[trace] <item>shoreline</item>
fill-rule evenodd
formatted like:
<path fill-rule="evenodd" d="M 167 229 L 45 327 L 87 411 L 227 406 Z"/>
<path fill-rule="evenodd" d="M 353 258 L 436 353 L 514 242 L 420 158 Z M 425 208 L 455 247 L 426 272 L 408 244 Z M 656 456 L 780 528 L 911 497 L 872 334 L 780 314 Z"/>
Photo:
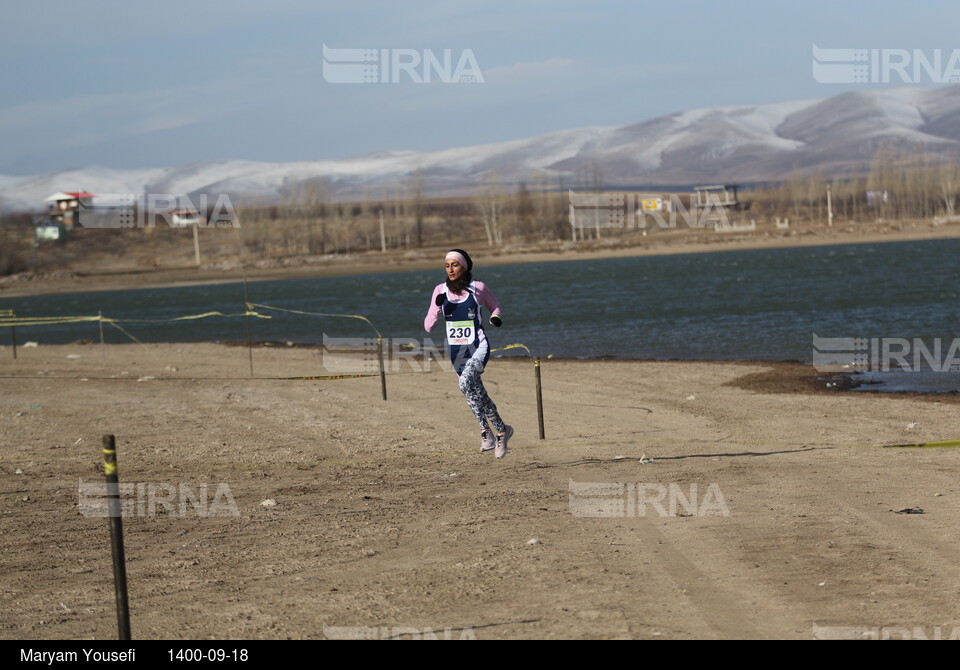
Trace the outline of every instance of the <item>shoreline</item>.
<path fill-rule="evenodd" d="M 121 269 L 96 273 L 65 270 L 52 276 L 16 281 L 0 279 L 0 297 L 29 297 L 42 295 L 164 288 L 337 276 L 348 276 L 438 269 L 442 249 L 426 249 L 405 252 L 403 256 L 383 256 L 377 251 L 335 258 L 296 257 L 291 259 L 271 259 L 266 265 L 290 263 L 284 267 L 239 266 L 239 262 L 220 261 L 198 268 L 187 266 L 142 269 Z M 475 254 L 475 264 L 485 267 L 530 263 L 597 260 L 721 252 L 887 243 L 960 238 L 960 226 L 950 225 L 935 227 L 930 224 L 922 228 L 882 232 L 870 231 L 847 232 L 832 230 L 807 230 L 791 236 L 752 237 L 704 242 L 701 238 L 691 240 L 676 236 L 654 239 L 638 245 L 616 246 L 612 238 L 607 245 L 588 240 L 589 248 L 570 247 L 570 241 L 555 249 L 508 248 L 504 250 L 484 248 Z"/>
<path fill-rule="evenodd" d="M 884 382 L 863 384 L 857 383 L 850 378 L 859 373 L 838 371 L 821 372 L 811 364 L 795 360 L 726 359 L 584 358 L 551 356 L 539 357 L 547 369 L 552 365 L 576 366 L 661 365 L 728 367 L 765 367 L 765 371 L 743 374 L 726 383 L 731 387 L 759 394 L 798 394 L 840 397 L 876 396 L 894 399 L 913 399 L 939 403 L 960 404 L 960 390 L 948 391 L 899 390 L 887 391 L 870 387 L 881 386 Z M 248 347 L 244 341 L 200 341 L 105 344 L 82 340 L 70 343 L 41 345 L 39 352 L 69 348 L 107 347 L 106 352 L 118 347 L 122 351 L 135 344 L 161 349 L 212 345 L 238 349 Z M 274 352 L 285 351 L 302 352 L 323 348 L 318 344 L 289 344 L 277 341 L 260 341 L 252 343 L 255 350 Z M 51 379 L 85 381 L 91 377 L 30 376 L 0 375 L 10 379 Z M 497 362 L 531 360 L 535 357 L 510 354 L 493 357 Z M 249 381 L 277 381 L 279 378 L 253 375 L 228 378 Z M 190 377 L 173 375 L 149 378 L 161 381 L 189 381 Z M 0 356 L 6 364 L 11 362 L 5 355 L 9 345 L 0 345 Z M 403 372 L 387 372 L 386 377 L 402 378 L 411 374 Z M 421 357 L 414 357 L 419 364 L 423 362 Z"/>

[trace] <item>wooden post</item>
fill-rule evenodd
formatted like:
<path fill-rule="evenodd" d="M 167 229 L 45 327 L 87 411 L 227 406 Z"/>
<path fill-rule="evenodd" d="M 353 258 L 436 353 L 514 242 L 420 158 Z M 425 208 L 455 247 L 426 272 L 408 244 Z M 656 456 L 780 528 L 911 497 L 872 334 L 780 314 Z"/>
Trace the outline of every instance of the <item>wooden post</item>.
<path fill-rule="evenodd" d="M 378 351 L 379 369 L 381 381 L 382 394 L 382 398 L 385 402 L 387 399 L 387 395 L 385 377 L 383 358 L 383 350 L 382 337 L 378 337 Z"/>
<path fill-rule="evenodd" d="M 252 353 L 252 334 L 250 318 L 249 314 L 246 314 L 246 327 L 248 348 L 248 352 L 250 375 L 252 378 L 254 375 Z M 248 303 L 247 280 L 244 276 L 243 291 L 244 312 L 249 312 Z"/>
<path fill-rule="evenodd" d="M 18 359 L 17 358 L 17 346 L 15 326 L 11 324 L 11 337 L 13 356 L 14 360 Z M 8 317 L 12 319 L 15 317 L 14 311 L 11 309 L 4 309 L 0 311 L 0 317 Z"/>
<path fill-rule="evenodd" d="M 103 435 L 104 470 L 107 484 L 107 495 L 111 540 L 119 640 L 130 640 L 131 638 L 122 528 L 122 509 L 117 469 L 115 435 Z"/>
<path fill-rule="evenodd" d="M 539 357 L 534 359 L 536 385 L 537 405 L 539 428 L 539 439 L 544 440 L 545 438 L 542 398 L 541 375 L 541 367 Z"/>
<path fill-rule="evenodd" d="M 103 329 L 102 311 L 98 311 L 98 320 L 100 340 L 100 350 L 102 359 L 105 360 L 104 334 Z"/>

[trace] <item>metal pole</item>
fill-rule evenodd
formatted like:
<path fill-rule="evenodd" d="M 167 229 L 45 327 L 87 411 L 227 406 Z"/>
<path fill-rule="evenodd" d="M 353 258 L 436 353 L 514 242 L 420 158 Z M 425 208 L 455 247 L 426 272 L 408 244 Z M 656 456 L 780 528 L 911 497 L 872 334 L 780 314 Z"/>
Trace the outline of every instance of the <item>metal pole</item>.
<path fill-rule="evenodd" d="M 382 337 L 378 337 L 378 351 L 379 369 L 381 381 L 382 394 L 382 398 L 385 402 L 387 399 L 387 394 L 383 358 L 383 350 Z"/>
<path fill-rule="evenodd" d="M 539 437 L 542 441 L 545 438 L 543 411 L 542 401 L 541 370 L 540 360 L 538 356 L 534 360 L 536 384 L 537 405 L 539 428 Z"/>
<path fill-rule="evenodd" d="M 13 358 L 17 360 L 17 344 L 15 326 L 11 326 L 12 347 L 13 351 Z"/>
<path fill-rule="evenodd" d="M 252 353 L 252 334 L 250 318 L 249 314 L 246 314 L 246 325 L 248 348 L 248 356 L 249 360 L 250 376 L 254 376 Z M 243 295 L 245 312 L 249 312 L 248 304 L 247 281 L 246 277 L 244 277 L 243 288 L 244 293 Z"/>
<path fill-rule="evenodd" d="M 117 470 L 115 435 L 103 435 L 104 470 L 106 478 L 111 540 L 119 640 L 130 640 L 131 638 L 122 529 L 122 511 Z"/>

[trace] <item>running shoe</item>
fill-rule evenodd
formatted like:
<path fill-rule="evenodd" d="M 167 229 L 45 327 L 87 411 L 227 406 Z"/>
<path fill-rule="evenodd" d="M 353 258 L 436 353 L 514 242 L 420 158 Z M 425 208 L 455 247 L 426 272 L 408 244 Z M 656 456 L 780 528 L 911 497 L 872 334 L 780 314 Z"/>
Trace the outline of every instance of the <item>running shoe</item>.
<path fill-rule="evenodd" d="M 505 425 L 505 430 L 503 434 L 498 434 L 496 440 L 495 455 L 497 459 L 501 459 L 505 457 L 508 451 L 508 440 L 514 435 L 514 429 L 509 425 Z"/>
<path fill-rule="evenodd" d="M 493 431 L 487 429 L 482 431 L 481 432 L 481 438 L 482 442 L 481 447 L 481 453 L 496 449 L 496 443 Z"/>

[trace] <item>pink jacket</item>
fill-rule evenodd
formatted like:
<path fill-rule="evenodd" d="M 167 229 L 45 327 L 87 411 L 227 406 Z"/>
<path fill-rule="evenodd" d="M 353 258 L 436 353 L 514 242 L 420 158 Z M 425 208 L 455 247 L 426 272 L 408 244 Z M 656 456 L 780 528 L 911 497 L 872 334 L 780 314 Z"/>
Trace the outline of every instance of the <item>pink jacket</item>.
<path fill-rule="evenodd" d="M 442 308 L 436 305 L 436 297 L 442 293 L 446 293 L 446 298 L 452 302 L 461 302 L 467 298 L 467 293 L 453 294 L 448 291 L 445 282 L 435 287 L 430 300 L 430 304 L 424 322 L 424 327 L 427 332 L 431 331 L 436 324 L 442 317 Z M 471 284 L 475 292 L 478 303 L 489 310 L 491 319 L 494 315 L 502 317 L 501 309 L 498 301 L 494 294 L 483 282 L 474 280 Z"/>

